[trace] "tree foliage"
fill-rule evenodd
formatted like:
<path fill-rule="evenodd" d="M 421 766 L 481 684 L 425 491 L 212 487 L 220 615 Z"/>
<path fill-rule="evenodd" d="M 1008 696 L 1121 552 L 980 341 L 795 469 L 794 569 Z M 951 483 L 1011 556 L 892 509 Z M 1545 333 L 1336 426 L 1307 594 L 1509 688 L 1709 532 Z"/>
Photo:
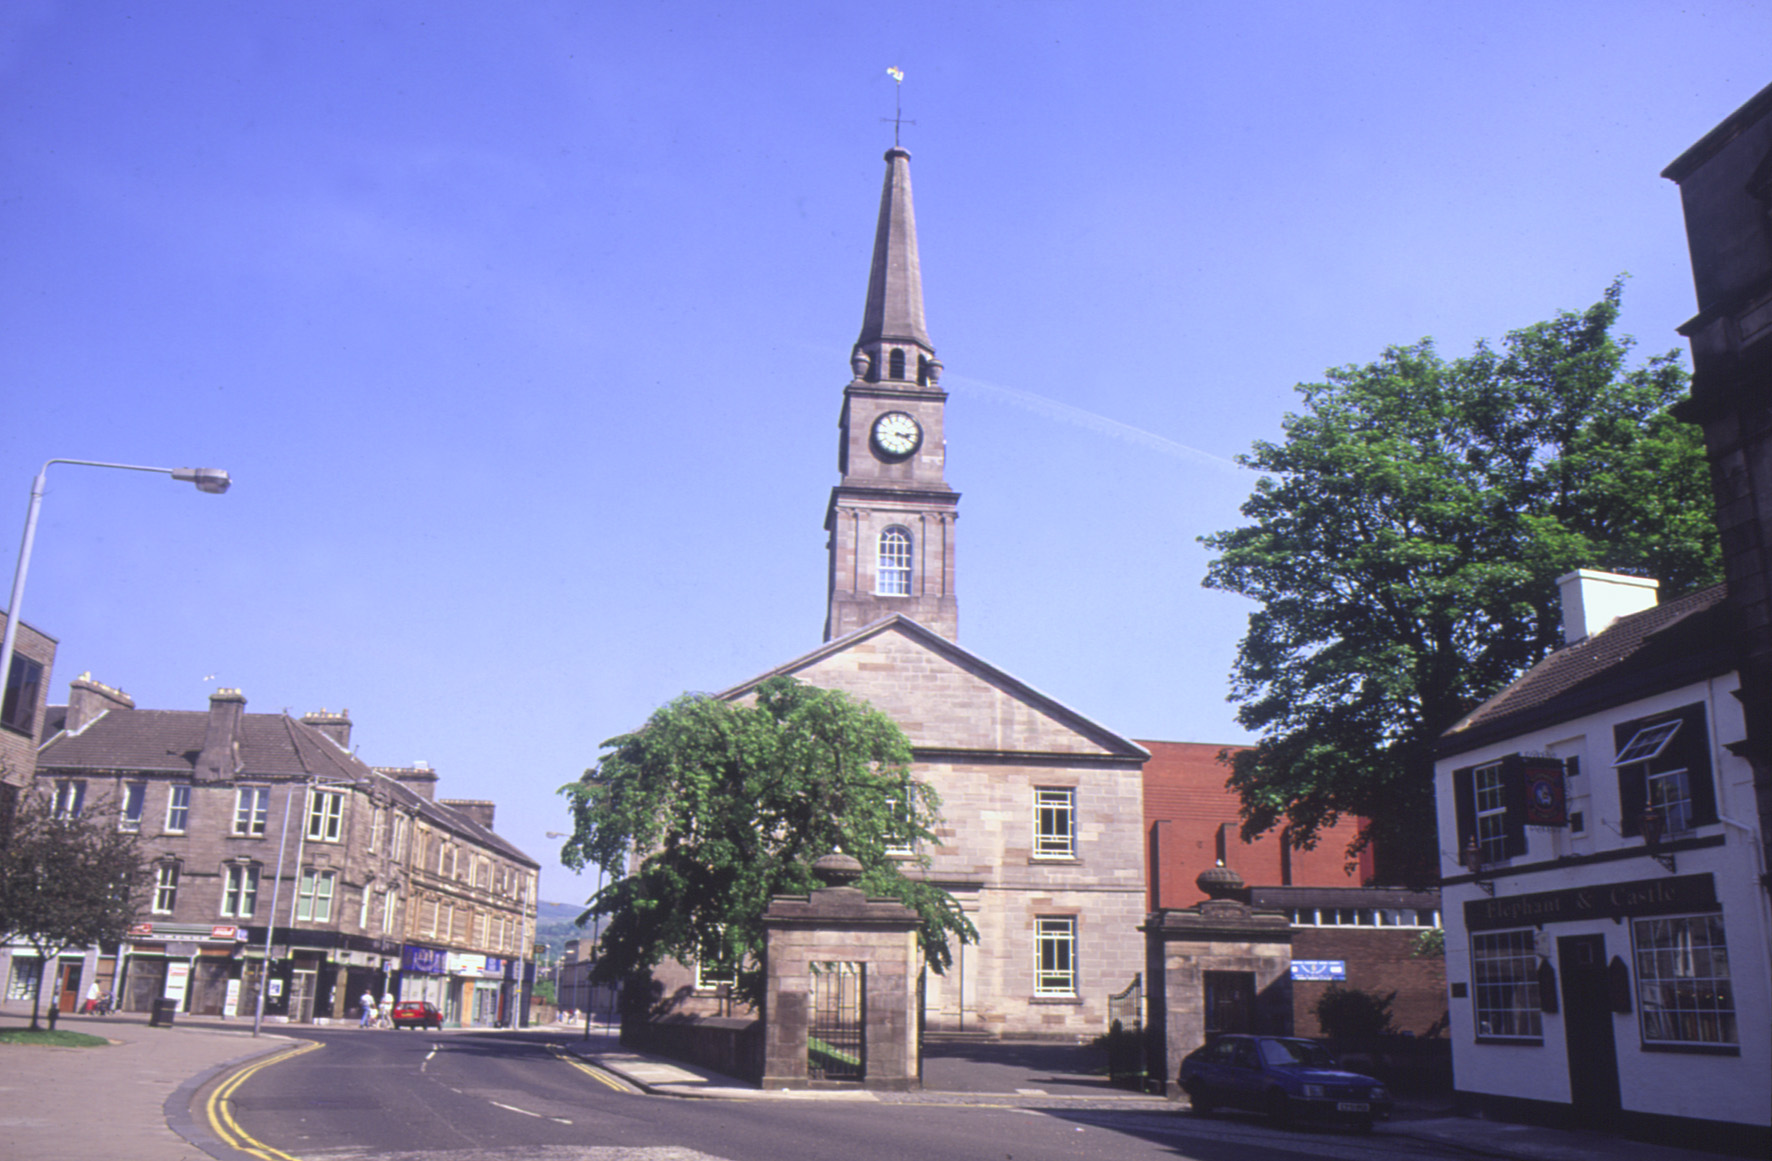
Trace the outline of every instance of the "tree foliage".
<path fill-rule="evenodd" d="M 0 837 L 0 937 L 28 942 L 44 965 L 65 950 L 98 946 L 115 947 L 125 936 L 138 911 L 146 907 L 147 875 L 137 849 L 135 834 L 121 831 L 103 800 L 88 804 L 85 814 L 77 817 L 58 817 L 48 788 L 41 788 L 22 795 L 10 825 Z M 44 984 L 33 1003 L 32 1028 L 36 1028 Z"/>
<path fill-rule="evenodd" d="M 1231 692 L 1242 725 L 1260 734 L 1258 745 L 1233 757 L 1230 784 L 1241 794 L 1244 835 L 1256 836 L 1284 820 L 1293 844 L 1305 847 L 1344 813 L 1365 816 L 1386 879 L 1423 880 L 1435 874 L 1432 749 L 1436 737 L 1561 642 L 1555 577 L 1582 566 L 1657 577 L 1664 597 L 1719 578 L 1720 559 L 1701 435 L 1667 412 L 1687 389 L 1676 351 L 1627 368 L 1631 339 L 1612 336 L 1622 289 L 1616 281 L 1597 304 L 1508 334 L 1498 348 L 1480 342 L 1468 357 L 1444 361 L 1429 340 L 1388 350 L 1376 362 L 1328 371 L 1325 382 L 1299 385 L 1305 408 L 1285 418 L 1283 442 L 1259 442 L 1239 462 L 1265 473 L 1241 511 L 1251 524 L 1202 538 L 1218 554 L 1203 583 L 1258 601 L 1236 659 Z"/>
<path fill-rule="evenodd" d="M 822 885 L 813 871 L 814 861 L 838 849 L 862 863 L 859 886 L 871 896 L 897 898 L 918 912 L 925 960 L 939 973 L 950 964 L 949 937 L 973 942 L 977 935 L 950 894 L 904 870 L 927 865 L 927 857 L 888 853 L 934 842 L 939 801 L 933 789 L 912 779 L 910 743 L 888 716 L 845 695 L 777 676 L 759 686 L 752 705 L 687 694 L 657 711 L 642 729 L 604 743 L 609 752 L 578 781 L 562 788 L 573 814 L 574 832 L 561 854 L 567 865 L 631 869 L 594 896 L 584 917 L 608 916 L 592 978 L 614 984 L 670 958 L 754 965 L 763 947 L 762 915 L 774 895 L 806 894 Z M 760 1000 L 760 982 L 751 971 L 739 972 L 740 993 Z"/>

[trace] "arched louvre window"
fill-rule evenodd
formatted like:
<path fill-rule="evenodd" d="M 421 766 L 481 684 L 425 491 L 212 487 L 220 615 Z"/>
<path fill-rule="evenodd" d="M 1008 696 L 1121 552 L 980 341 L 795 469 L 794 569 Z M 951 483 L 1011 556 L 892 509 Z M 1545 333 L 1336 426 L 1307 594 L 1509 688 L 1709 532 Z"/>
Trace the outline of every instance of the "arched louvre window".
<path fill-rule="evenodd" d="M 904 350 L 895 348 L 889 353 L 889 377 L 894 380 L 905 380 L 906 362 L 906 354 Z"/>
<path fill-rule="evenodd" d="M 911 592 L 912 540 L 909 531 L 900 526 L 891 526 L 880 535 L 876 581 L 876 593 L 880 595 L 909 596 Z"/>

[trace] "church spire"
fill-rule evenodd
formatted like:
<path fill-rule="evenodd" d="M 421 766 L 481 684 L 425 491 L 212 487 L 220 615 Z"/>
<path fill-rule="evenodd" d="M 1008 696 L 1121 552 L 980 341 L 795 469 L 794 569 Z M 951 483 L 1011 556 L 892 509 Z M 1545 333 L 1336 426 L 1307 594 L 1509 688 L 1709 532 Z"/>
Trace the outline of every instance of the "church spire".
<path fill-rule="evenodd" d="M 935 386 L 942 370 L 926 331 L 909 167 L 910 153 L 896 145 L 885 154 L 887 169 L 882 193 L 862 327 L 850 360 L 856 379 L 870 381 L 909 381 L 925 386 Z"/>

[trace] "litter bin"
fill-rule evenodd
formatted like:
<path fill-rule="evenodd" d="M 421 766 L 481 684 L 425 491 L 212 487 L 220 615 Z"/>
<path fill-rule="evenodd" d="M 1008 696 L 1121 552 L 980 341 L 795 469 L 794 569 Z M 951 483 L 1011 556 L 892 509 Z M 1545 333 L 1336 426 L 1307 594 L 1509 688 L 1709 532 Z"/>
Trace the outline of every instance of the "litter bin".
<path fill-rule="evenodd" d="M 173 1025 L 178 1001 L 170 998 L 158 998 L 154 1000 L 149 1023 L 149 1027 L 169 1027 Z"/>

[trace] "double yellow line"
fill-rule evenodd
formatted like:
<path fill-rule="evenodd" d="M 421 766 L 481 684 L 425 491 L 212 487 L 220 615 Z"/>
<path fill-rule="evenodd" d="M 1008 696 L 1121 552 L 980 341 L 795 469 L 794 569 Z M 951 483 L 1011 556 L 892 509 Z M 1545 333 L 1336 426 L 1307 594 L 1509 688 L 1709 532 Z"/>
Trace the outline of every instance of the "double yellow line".
<path fill-rule="evenodd" d="M 230 1098 L 236 1089 L 260 1070 L 323 1047 L 320 1041 L 308 1041 L 245 1066 L 213 1090 L 205 1103 L 205 1112 L 211 1130 L 230 1147 L 268 1161 L 300 1161 L 296 1157 L 260 1142 L 244 1131 L 235 1120 L 230 1105 Z"/>
<path fill-rule="evenodd" d="M 637 1096 L 640 1090 L 618 1078 L 581 1060 L 555 1044 L 547 1044 L 547 1049 L 550 1054 L 615 1091 Z"/>

